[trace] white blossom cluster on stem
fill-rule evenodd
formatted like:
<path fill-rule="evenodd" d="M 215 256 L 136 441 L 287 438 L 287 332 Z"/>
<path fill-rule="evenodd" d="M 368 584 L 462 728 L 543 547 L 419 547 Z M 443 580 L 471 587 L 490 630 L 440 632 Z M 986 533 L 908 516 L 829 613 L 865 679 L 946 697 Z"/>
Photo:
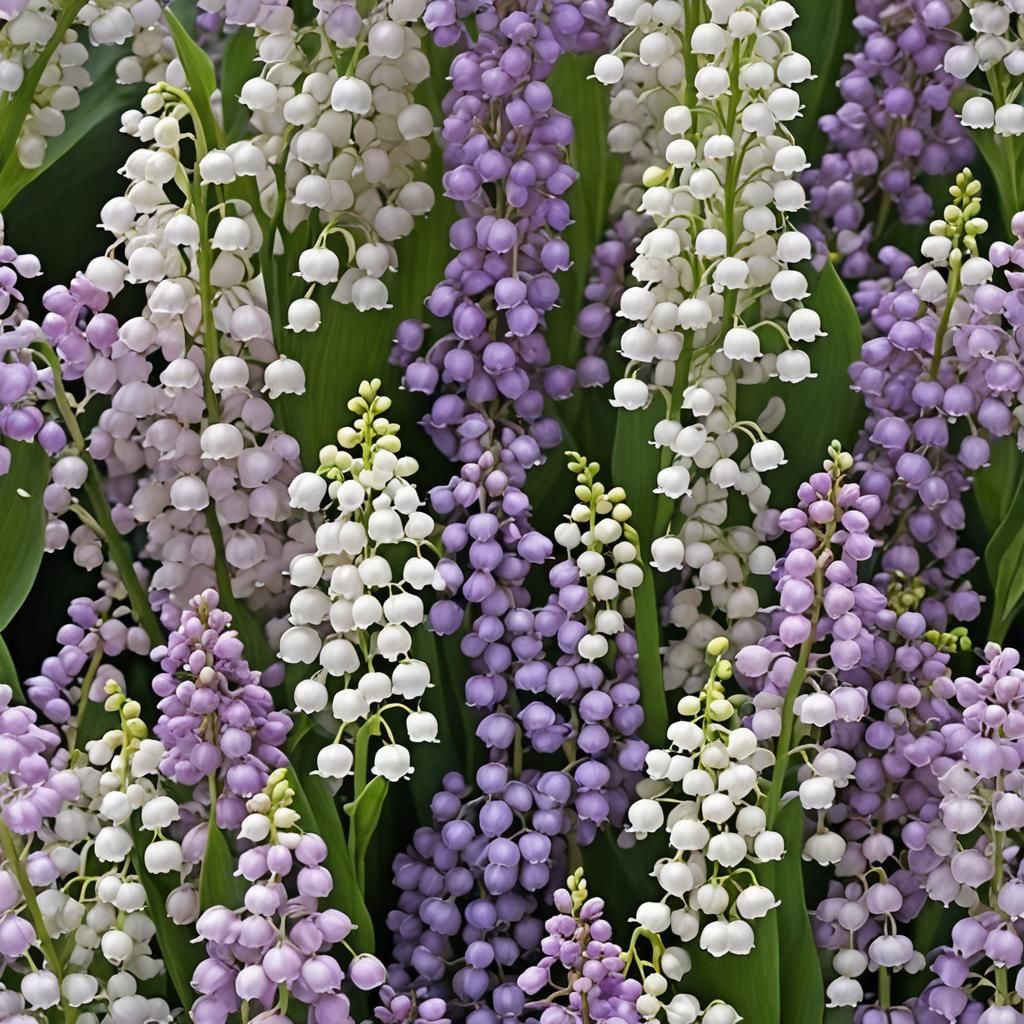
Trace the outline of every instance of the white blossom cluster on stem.
<path fill-rule="evenodd" d="M 987 91 L 966 98 L 961 113 L 961 122 L 970 129 L 992 129 L 996 135 L 1012 137 L 1024 134 L 1024 106 L 1021 102 L 1019 80 L 1024 73 L 1024 43 L 1021 38 L 1021 17 L 1024 13 L 1024 4 L 1019 0 L 962 0 L 969 13 L 970 29 L 962 42 L 949 48 L 944 59 L 944 69 L 954 77 L 966 81 L 979 70 L 987 84 Z"/>
<path fill-rule="evenodd" d="M 667 850 L 656 862 L 652 873 L 665 893 L 660 901 L 643 903 L 635 914 L 640 927 L 659 935 L 670 930 L 683 944 L 698 938 L 700 947 L 713 956 L 749 953 L 755 944 L 751 922 L 767 915 L 778 903 L 771 890 L 758 882 L 755 865 L 780 859 L 785 852 L 783 836 L 769 828 L 764 805 L 763 774 L 775 761 L 770 750 L 760 746 L 755 733 L 737 722 L 735 701 L 727 697 L 723 683 L 732 676 L 731 664 L 724 656 L 729 642 L 722 636 L 708 644 L 709 679 L 699 695 L 684 695 L 677 706 L 682 718 L 669 726 L 667 747 L 650 751 L 647 757 L 647 778 L 637 786 L 638 797 L 628 811 L 628 827 L 640 840 L 652 835 L 667 837 Z"/>
<path fill-rule="evenodd" d="M 159 0 L 88 0 L 72 0 L 64 4 L 43 0 L 12 0 L 0 13 L 0 98 L 9 104 L 26 92 L 31 92 L 30 106 L 20 126 L 16 144 L 16 158 L 22 168 L 35 169 L 44 163 L 48 141 L 64 134 L 67 114 L 79 107 L 82 92 L 93 83 L 86 65 L 90 52 L 85 40 L 95 46 L 117 46 L 132 40 L 132 54 L 121 58 L 117 66 L 118 81 L 139 82 L 148 74 L 150 81 L 180 78 L 180 65 L 168 68 L 175 56 L 167 44 L 169 37 L 162 23 L 162 6 Z"/>
<path fill-rule="evenodd" d="M 691 639 L 667 652 L 667 685 L 697 687 L 704 645 L 720 632 L 709 612 L 744 625 L 732 639 L 740 645 L 756 639 L 757 598 L 749 576 L 769 572 L 774 559 L 761 541 L 773 530 L 769 488 L 761 476 L 785 463 L 785 452 L 770 435 L 786 411 L 782 400 L 769 400 L 755 421 L 743 420 L 738 410 L 740 388 L 773 378 L 794 384 L 813 376 L 807 346 L 823 334 L 819 314 L 801 305 L 811 292 L 800 265 L 810 258 L 809 240 L 789 223 L 807 204 L 799 176 L 809 162 L 791 132 L 802 106 L 796 87 L 813 77 L 809 60 L 793 50 L 787 31 L 798 16 L 790 3 L 759 0 L 712 0 L 647 8 L 627 0 L 616 0 L 611 13 L 630 28 L 616 52 L 600 58 L 594 71 L 601 80 L 614 84 L 638 63 L 640 80 L 654 80 L 645 104 L 660 120 L 659 137 L 666 145 L 645 173 L 641 208 L 654 222 L 631 268 L 636 283 L 622 295 L 620 313 L 630 324 L 620 339 L 627 370 L 615 386 L 613 404 L 634 411 L 654 402 L 664 411 L 652 438 L 662 457 L 654 491 L 664 497 L 653 547 L 653 564 L 662 572 L 686 572 L 686 583 L 673 599 L 671 618 Z M 727 502 L 733 492 L 746 498 L 754 524 L 726 526 Z"/>
<path fill-rule="evenodd" d="M 252 174 L 263 208 L 277 229 L 303 241 L 294 272 L 305 288 L 288 306 L 288 329 L 298 332 L 315 332 L 321 323 L 321 302 L 327 297 L 363 310 L 388 307 L 386 275 L 397 268 L 396 242 L 411 232 L 416 218 L 429 212 L 435 202 L 432 188 L 419 177 L 429 156 L 434 119 L 426 107 L 414 101 L 413 92 L 429 75 L 429 62 L 421 47 L 424 0 L 384 0 L 364 16 L 353 2 L 318 2 L 319 13 L 313 25 L 297 25 L 293 9 L 286 5 L 263 8 L 255 24 L 257 58 L 263 69 L 241 85 L 239 100 L 251 113 L 252 140 L 209 153 L 208 173 L 221 184 Z"/>
<path fill-rule="evenodd" d="M 413 655 L 413 631 L 425 628 L 423 591 L 438 590 L 444 585 L 430 555 L 435 527 L 412 480 L 418 468 L 417 460 L 401 454 L 398 425 L 385 418 L 391 400 L 379 394 L 380 380 L 362 383 L 359 395 L 347 404 L 358 420 L 338 432 L 338 444 L 322 448 L 318 472 L 298 474 L 290 486 L 292 506 L 307 512 L 325 516 L 316 530 L 315 548 L 294 556 L 288 571 L 293 588 L 289 617 L 291 625 L 280 638 L 280 656 L 285 663 L 317 666 L 294 690 L 297 711 L 322 717 L 333 738 L 318 754 L 318 772 L 326 778 L 343 779 L 355 771 L 357 789 L 365 784 L 365 768 L 358 763 L 367 728 L 386 737 L 375 752 L 372 773 L 396 782 L 413 771 L 408 747 L 397 740 L 390 722 L 402 714 L 409 742 L 437 742 L 437 723 L 432 713 L 419 709 L 419 700 L 432 683 L 428 664 Z"/>
<path fill-rule="evenodd" d="M 99 394 L 110 398 L 88 438 L 89 454 L 106 465 L 115 521 L 122 532 L 144 524 L 147 536 L 142 555 L 159 563 L 150 585 L 156 602 L 180 610 L 194 594 L 226 581 L 216 571 L 217 561 L 230 572 L 231 592 L 258 608 L 269 606 L 285 587 L 281 574 L 295 547 L 309 541 L 306 526 L 292 524 L 286 488 L 298 467 L 298 442 L 276 428 L 269 399 L 305 391 L 304 373 L 296 361 L 277 356 L 257 259 L 263 235 L 259 221 L 247 202 L 212 186 L 201 173 L 207 141 L 189 94 L 163 84 L 144 96 L 143 109 L 127 113 L 123 123 L 144 144 L 130 155 L 123 170 L 130 183 L 126 193 L 103 205 L 100 221 L 115 238 L 106 255 L 94 259 L 69 289 L 53 289 L 44 299 L 52 312 L 41 326 L 62 358 L 65 379 L 82 378 L 87 393 L 79 408 Z M 108 314 L 93 315 L 127 284 L 143 285 L 147 300 L 141 314 L 119 323 Z M 77 531 L 76 543 L 96 546 L 85 526 Z M 195 147 L 199 168 L 186 155 Z"/>

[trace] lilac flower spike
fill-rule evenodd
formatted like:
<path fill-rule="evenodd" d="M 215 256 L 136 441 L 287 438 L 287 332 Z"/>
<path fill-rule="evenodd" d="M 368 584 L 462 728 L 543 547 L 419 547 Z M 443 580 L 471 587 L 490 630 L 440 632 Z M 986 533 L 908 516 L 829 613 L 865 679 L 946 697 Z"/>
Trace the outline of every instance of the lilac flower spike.
<path fill-rule="evenodd" d="M 287 763 L 282 747 L 292 725 L 289 715 L 275 709 L 268 683 L 246 663 L 241 641 L 231 626 L 231 616 L 219 606 L 218 592 L 209 589 L 191 600 L 166 644 L 153 649 L 151 657 L 161 668 L 153 683 L 161 715 L 153 731 L 167 749 L 160 766 L 161 774 L 190 789 L 209 781 L 209 798 L 216 801 L 216 823 L 224 829 L 237 829 L 245 814 L 245 802 L 264 789 L 271 772 Z"/>
<path fill-rule="evenodd" d="M 970 163 L 975 149 L 950 105 L 958 81 L 940 68 L 944 57 L 962 39 L 953 26 L 960 0 L 857 0 L 854 26 L 860 37 L 857 50 L 847 55 L 839 85 L 842 106 L 818 119 L 830 145 L 819 166 L 805 173 L 816 238 L 821 236 L 838 258 L 840 273 L 852 283 L 884 273 L 877 252 L 888 227 L 894 220 L 905 224 L 926 224 L 933 213 L 933 202 L 922 181 L 923 176 L 945 176 Z"/>
<path fill-rule="evenodd" d="M 581 867 L 569 877 L 566 888 L 558 889 L 553 896 L 555 913 L 545 923 L 546 936 L 541 940 L 542 960 L 519 976 L 517 984 L 532 1000 L 525 1005 L 526 1020 L 546 1024 L 640 1024 L 641 1017 L 635 1006 L 644 989 L 639 982 L 625 977 L 627 963 L 620 946 L 612 942 L 612 928 L 603 917 L 604 902 L 589 895 Z"/>
<path fill-rule="evenodd" d="M 334 880 L 325 865 L 327 845 L 318 835 L 299 829 L 299 815 L 291 806 L 294 795 L 283 767 L 270 774 L 265 789 L 249 800 L 239 836 L 253 843 L 239 857 L 237 874 L 248 883 L 242 907 L 212 906 L 195 922 L 199 937 L 205 941 L 207 958 L 197 966 L 191 982 L 200 995 L 192 1009 L 194 1024 L 224 1024 L 240 1011 L 251 1021 L 277 1022 L 287 1020 L 285 1010 L 290 999 L 308 1007 L 310 1024 L 349 1024 L 354 1020 L 345 983 L 367 991 L 381 986 L 385 976 L 384 966 L 373 955 L 341 956 L 338 947 L 347 948 L 346 940 L 355 927 L 347 916 L 338 909 L 321 909 L 320 902 L 331 894 Z"/>

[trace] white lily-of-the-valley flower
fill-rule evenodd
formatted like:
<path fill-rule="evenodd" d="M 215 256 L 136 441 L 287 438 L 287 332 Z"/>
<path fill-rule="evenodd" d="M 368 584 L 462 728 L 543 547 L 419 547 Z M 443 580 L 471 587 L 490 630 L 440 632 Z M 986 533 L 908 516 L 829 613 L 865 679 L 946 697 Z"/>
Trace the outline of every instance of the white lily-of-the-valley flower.
<path fill-rule="evenodd" d="M 403 714 L 409 743 L 438 741 L 435 716 L 420 707 L 420 699 L 432 684 L 428 664 L 413 654 L 413 631 L 425 628 L 423 593 L 444 587 L 431 554 L 434 525 L 412 480 L 418 466 L 415 459 L 402 455 L 397 426 L 384 417 L 391 401 L 379 393 L 380 380 L 362 383 L 359 396 L 347 406 L 359 419 L 338 433 L 338 445 L 322 448 L 318 473 L 299 473 L 289 488 L 292 507 L 324 516 L 316 531 L 316 548 L 293 558 L 288 572 L 293 587 L 288 628 L 280 639 L 280 656 L 285 663 L 316 666 L 309 677 L 295 685 L 296 710 L 324 722 L 333 738 L 318 754 L 318 773 L 327 778 L 343 779 L 358 769 L 354 750 L 368 727 L 386 740 L 376 748 L 371 772 L 394 782 L 413 772 L 409 749 L 397 739 L 390 723 Z"/>
<path fill-rule="evenodd" d="M 397 269 L 396 242 L 411 232 L 416 218 L 432 210 L 435 193 L 421 176 L 428 158 L 434 126 L 430 110 L 414 101 L 414 89 L 429 76 L 429 62 L 422 48 L 424 0 L 384 0 L 363 17 L 354 4 L 342 4 L 327 26 L 319 19 L 312 26 L 296 26 L 292 7 L 281 5 L 256 31 L 257 59 L 263 70 L 242 84 L 238 100 L 251 114 L 252 137 L 210 153 L 200 172 L 210 181 L 226 184 L 242 177 L 254 179 L 263 209 L 269 216 L 279 211 L 281 230 L 291 232 L 311 219 L 318 228 L 290 271 L 307 287 L 287 308 L 287 328 L 298 333 L 318 330 L 324 300 L 353 304 L 359 310 L 388 308 L 387 274 Z"/>
<path fill-rule="evenodd" d="M 1019 94 L 1021 77 L 1024 73 L 1024 41 L 1021 37 L 1024 4 L 1019 0 L 962 0 L 970 15 L 969 28 L 962 42 L 949 48 L 944 59 L 944 69 L 955 78 L 966 81 L 977 71 L 982 72 L 988 84 L 988 92 L 966 97 L 961 110 L 961 120 L 965 127 L 977 130 L 993 130 L 996 135 L 1012 137 L 1024 135 L 1024 105 Z"/>
<path fill-rule="evenodd" d="M 782 835 L 768 827 L 762 789 L 763 774 L 775 762 L 771 751 L 759 744 L 754 732 L 738 723 L 736 701 L 728 698 L 722 682 L 732 677 L 731 663 L 724 658 L 729 642 L 721 636 L 707 646 L 710 675 L 700 695 L 683 695 L 677 707 L 682 718 L 669 726 L 667 747 L 652 749 L 647 756 L 647 777 L 638 784 L 636 801 L 629 807 L 627 828 L 641 841 L 655 836 L 667 847 L 651 871 L 664 893 L 662 900 L 643 903 L 634 915 L 642 928 L 659 935 L 671 932 L 682 945 L 694 941 L 711 956 L 744 955 L 754 947 L 755 935 L 750 922 L 766 916 L 779 903 L 772 891 L 756 879 L 756 864 L 779 860 L 785 852 Z"/>
<path fill-rule="evenodd" d="M 788 31 L 798 15 L 787 0 L 715 0 L 649 5 L 633 0 L 613 0 L 610 13 L 629 29 L 614 53 L 598 58 L 594 74 L 615 89 L 613 103 L 648 113 L 646 142 L 623 124 L 612 127 L 614 148 L 651 153 L 640 206 L 654 224 L 641 242 L 632 269 L 634 283 L 622 296 L 619 314 L 627 323 L 620 347 L 628 362 L 623 377 L 615 383 L 613 405 L 635 411 L 655 402 L 664 411 L 651 440 L 663 456 L 653 490 L 665 498 L 650 561 L 659 571 L 686 574 L 686 582 L 675 594 L 669 616 L 687 640 L 668 646 L 665 669 L 667 686 L 697 690 L 701 684 L 704 645 L 724 630 L 737 647 L 757 640 L 757 596 L 750 577 L 770 573 L 775 557 L 764 542 L 774 524 L 768 483 L 761 477 L 787 461 L 781 445 L 771 437 L 785 414 L 785 402 L 772 397 L 754 421 L 741 419 L 739 389 L 773 378 L 793 384 L 814 376 L 808 347 L 824 334 L 818 313 L 801 305 L 810 293 L 803 267 L 810 258 L 810 242 L 789 221 L 808 201 L 798 176 L 809 164 L 791 129 L 802 110 L 797 86 L 814 77 L 809 60 L 793 50 Z M 752 514 L 750 524 L 725 525 L 731 494 L 744 497 Z"/>

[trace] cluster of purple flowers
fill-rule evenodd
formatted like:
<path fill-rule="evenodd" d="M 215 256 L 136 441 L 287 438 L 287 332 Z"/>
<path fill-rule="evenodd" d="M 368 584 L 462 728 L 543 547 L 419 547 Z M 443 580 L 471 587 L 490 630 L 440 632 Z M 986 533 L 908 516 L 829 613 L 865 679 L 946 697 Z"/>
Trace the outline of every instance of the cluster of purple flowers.
<path fill-rule="evenodd" d="M 933 202 L 921 179 L 924 175 L 945 176 L 970 163 L 975 149 L 951 105 L 952 92 L 960 83 L 941 69 L 946 51 L 961 40 L 952 25 L 960 8 L 959 0 L 857 0 L 854 25 L 860 37 L 858 49 L 848 56 L 839 83 L 842 105 L 819 119 L 819 127 L 829 140 L 829 151 L 805 177 L 817 235 L 839 254 L 841 274 L 850 282 L 879 277 L 894 254 L 878 254 L 889 223 L 926 224 L 933 214 Z"/>
<path fill-rule="evenodd" d="M 394 940 L 394 960 L 376 1017 L 384 1024 L 434 1019 L 431 1008 L 442 999 L 447 1019 L 489 1024 L 523 1013 L 527 995 L 506 976 L 539 947 L 543 933 L 543 914 L 554 880 L 565 873 L 569 824 L 566 807 L 571 795 L 571 782 L 563 772 L 525 771 L 516 779 L 505 765 L 493 762 L 477 770 L 475 795 L 461 775 L 450 773 L 430 804 L 436 826 L 418 830 L 408 851 L 395 859 L 394 876 L 400 895 L 397 907 L 387 916 Z"/>
<path fill-rule="evenodd" d="M 44 659 L 38 675 L 28 678 L 24 684 L 27 698 L 49 722 L 59 725 L 69 724 L 81 700 L 103 701 L 103 685 L 111 678 L 123 681 L 120 670 L 103 659 L 116 659 L 127 651 L 144 656 L 149 655 L 150 645 L 146 632 L 129 618 L 129 608 L 112 596 L 109 591 L 98 598 L 78 597 L 70 602 L 67 614 L 68 622 L 59 629 L 56 639 L 61 646 L 58 653 Z M 81 679 L 82 691 L 75 691 Z"/>
<path fill-rule="evenodd" d="M 39 326 L 29 318 L 20 289 L 20 280 L 33 278 L 42 273 L 38 259 L 30 254 L 19 254 L 3 240 L 3 222 L 0 218 L 0 437 L 13 441 L 28 442 L 36 440 L 49 455 L 57 454 L 66 444 L 66 435 L 59 424 L 47 420 L 39 406 L 40 401 L 52 396 L 52 374 L 47 367 L 38 365 L 28 347 L 39 338 Z M 8 473 L 11 462 L 11 450 L 0 443 L 0 476 Z"/>
<path fill-rule="evenodd" d="M 585 1024 L 592 1021 L 619 1024 L 639 1024 L 641 1017 L 636 1004 L 643 991 L 641 982 L 624 977 L 627 965 L 621 947 L 614 942 L 611 925 L 604 919 L 604 900 L 589 896 L 581 868 L 568 879 L 568 887 L 555 891 L 553 898 L 555 912 L 545 923 L 546 936 L 541 941 L 542 960 L 519 975 L 518 986 L 529 995 L 537 998 L 527 1003 L 525 1019 L 543 1024 Z"/>
<path fill-rule="evenodd" d="M 241 1009 L 244 1018 L 267 1022 L 288 1020 L 286 1009 L 291 998 L 310 1008 L 312 1024 L 347 1024 L 354 1021 L 349 996 L 341 989 L 346 978 L 364 991 L 380 986 L 384 979 L 384 966 L 372 955 L 354 958 L 345 970 L 334 948 L 343 945 L 355 926 L 341 910 L 319 907 L 334 889 L 331 873 L 324 865 L 328 845 L 314 832 L 301 833 L 280 827 L 282 812 L 295 822 L 283 773 L 277 770 L 268 780 L 268 792 L 259 794 L 263 801 L 250 801 L 251 817 L 262 817 L 270 840 L 250 847 L 238 856 L 238 873 L 248 884 L 242 908 L 215 906 L 205 911 L 196 923 L 197 935 L 206 942 L 206 959 L 198 965 L 192 979 L 193 988 L 201 994 L 190 1011 L 196 1024 L 224 1024 Z"/>
<path fill-rule="evenodd" d="M 153 732 L 166 747 L 160 773 L 179 783 L 193 788 L 208 779 L 214 780 L 217 824 L 235 830 L 244 818 L 246 801 L 263 790 L 272 771 L 288 764 L 282 746 L 293 724 L 288 713 L 275 710 L 269 687 L 281 678 L 276 666 L 262 675 L 250 669 L 237 633 L 230 629 L 231 616 L 219 606 L 219 594 L 209 589 L 192 600 L 165 645 L 153 649 L 152 656 L 162 671 L 152 680 L 161 716 Z"/>
<path fill-rule="evenodd" d="M 876 537 L 885 538 L 880 565 L 892 580 L 921 581 L 928 591 L 919 606 L 930 628 L 945 629 L 948 622 L 972 622 L 980 612 L 980 599 L 964 580 L 978 559 L 973 552 L 961 546 L 959 536 L 966 520 L 963 498 L 976 471 L 989 462 L 992 440 L 1020 433 L 1015 415 L 1024 378 L 1018 330 L 1024 319 L 1020 292 L 1024 279 L 1016 268 L 1024 266 L 1024 215 L 1014 219 L 1015 244 L 995 243 L 987 260 L 972 258 L 947 282 L 934 264 L 910 269 L 899 286 L 883 297 L 871 316 L 871 326 L 878 336 L 864 342 L 860 360 L 851 367 L 854 388 L 863 396 L 869 414 L 855 452 L 861 488 L 881 499 L 871 525 Z M 1005 287 L 992 280 L 996 268 L 1005 271 Z M 955 429 L 960 422 L 970 427 L 966 432 Z"/>

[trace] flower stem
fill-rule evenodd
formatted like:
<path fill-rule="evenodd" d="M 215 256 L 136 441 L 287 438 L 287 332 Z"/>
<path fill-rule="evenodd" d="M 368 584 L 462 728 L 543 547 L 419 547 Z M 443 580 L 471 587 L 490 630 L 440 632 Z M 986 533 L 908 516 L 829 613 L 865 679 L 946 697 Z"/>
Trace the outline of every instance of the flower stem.
<path fill-rule="evenodd" d="M 60 1003 L 63 1012 L 65 1024 L 73 1024 L 78 1016 L 78 1009 L 67 1004 L 62 987 L 64 971 L 41 911 L 32 885 L 25 870 L 24 851 L 18 851 L 14 838 L 4 822 L 0 819 L 0 844 L 10 869 L 14 874 L 32 920 L 35 932 L 47 962 L 48 967 L 56 977 L 61 988 Z"/>
<path fill-rule="evenodd" d="M 99 471 L 88 450 L 88 446 L 62 381 L 60 362 L 54 349 L 46 342 L 37 342 L 34 348 L 45 360 L 52 371 L 55 403 L 76 447 L 88 470 L 84 488 L 94 518 L 102 531 L 110 557 L 117 569 L 128 596 L 136 621 L 145 631 L 151 643 L 155 645 L 162 641 L 163 633 L 155 614 L 149 604 L 144 590 L 135 571 L 132 555 L 114 522 L 110 507 L 102 490 Z"/>

